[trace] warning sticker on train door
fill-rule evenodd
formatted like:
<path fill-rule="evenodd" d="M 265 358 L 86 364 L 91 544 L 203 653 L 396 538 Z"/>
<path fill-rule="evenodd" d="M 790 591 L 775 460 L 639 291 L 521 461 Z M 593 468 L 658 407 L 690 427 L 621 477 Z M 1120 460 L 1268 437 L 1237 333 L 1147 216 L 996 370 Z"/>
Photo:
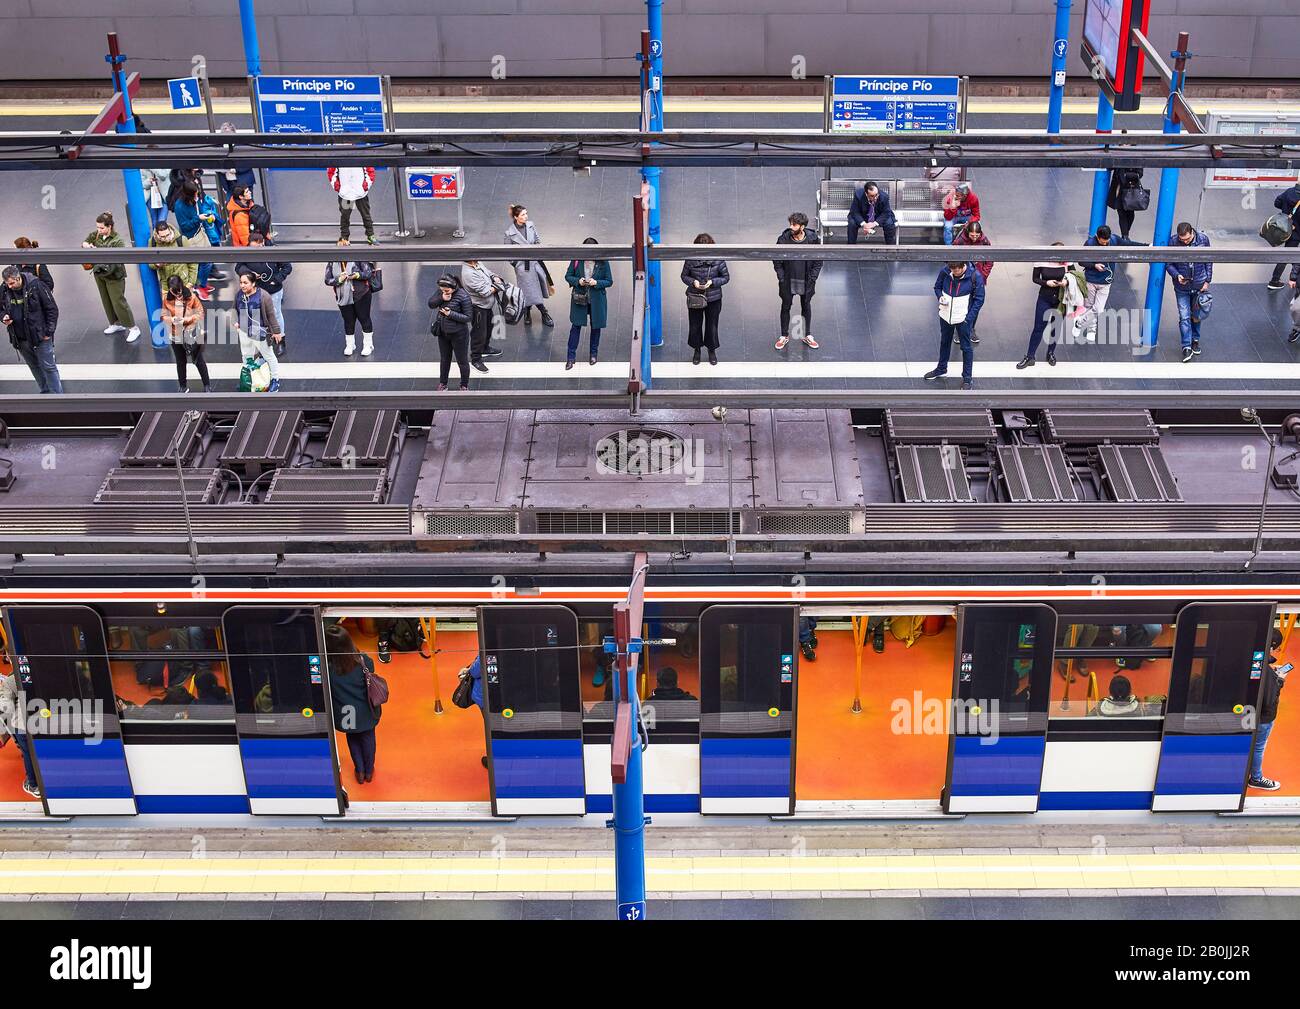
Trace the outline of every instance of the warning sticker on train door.
<path fill-rule="evenodd" d="M 787 653 L 781 654 L 781 666 L 780 670 L 782 683 L 792 683 L 793 676 L 792 672 L 793 668 L 793 654 Z"/>

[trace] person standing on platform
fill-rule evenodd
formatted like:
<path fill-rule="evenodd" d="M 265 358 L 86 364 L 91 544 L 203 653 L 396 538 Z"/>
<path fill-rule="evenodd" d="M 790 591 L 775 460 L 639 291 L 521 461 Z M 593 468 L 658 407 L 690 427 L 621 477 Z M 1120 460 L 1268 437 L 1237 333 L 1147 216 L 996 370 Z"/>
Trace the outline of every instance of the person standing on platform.
<path fill-rule="evenodd" d="M 1117 264 L 1113 262 L 1083 262 L 1083 267 L 1087 290 L 1084 306 L 1084 313 L 1076 319 L 1073 327 L 1072 338 L 1077 340 L 1079 332 L 1083 329 L 1086 343 L 1096 343 L 1098 322 L 1105 312 L 1114 279 Z M 1116 238 L 1109 227 L 1103 224 L 1098 227 L 1094 235 L 1088 238 L 1084 244 L 1090 247 L 1106 248 L 1112 246 L 1135 246 L 1143 244 L 1121 236 Z"/>
<path fill-rule="evenodd" d="M 1285 248 L 1300 248 L 1300 184 L 1296 184 L 1274 199 L 1274 206 L 1291 220 L 1291 234 L 1284 244 Z M 1269 290 L 1282 290 L 1285 285 L 1282 279 L 1288 265 L 1280 262 L 1275 264 L 1272 276 L 1267 286 Z"/>
<path fill-rule="evenodd" d="M 169 289 L 169 281 L 172 276 L 178 276 L 186 288 L 193 289 L 197 283 L 198 263 L 155 263 L 151 265 L 157 277 L 160 290 L 165 294 Z M 156 226 L 149 240 L 149 248 L 178 249 L 182 247 L 179 235 L 169 221 L 165 220 Z M 196 297 L 204 298 L 196 292 Z"/>
<path fill-rule="evenodd" d="M 187 377 L 187 360 L 192 361 L 201 379 L 204 393 L 212 392 L 207 364 L 204 355 L 204 309 L 202 303 L 181 276 L 172 273 L 168 280 L 163 299 L 163 315 L 176 365 L 179 392 L 188 392 Z"/>
<path fill-rule="evenodd" d="M 350 241 L 350 225 L 353 206 L 360 212 L 367 243 L 371 245 L 377 244 L 370 205 L 369 194 L 376 177 L 375 169 L 371 167 L 332 167 L 327 169 L 327 178 L 331 188 L 337 196 L 340 216 L 340 242 Z"/>
<path fill-rule="evenodd" d="M 99 263 L 90 267 L 109 324 L 103 332 L 107 336 L 126 331 L 126 343 L 133 343 L 140 337 L 140 330 L 135 324 L 133 313 L 126 299 L 127 268 L 123 263 Z M 82 243 L 83 248 L 91 249 L 124 248 L 125 243 L 115 229 L 113 215 L 107 211 L 97 215 L 95 228 Z"/>
<path fill-rule="evenodd" d="M 376 266 L 373 262 L 343 260 L 326 264 L 324 283 L 334 291 L 338 308 L 343 321 L 345 332 L 344 356 L 351 357 L 356 350 L 355 333 L 359 322 L 362 333 L 361 357 L 369 357 L 373 352 L 373 324 L 371 314 L 373 295 L 371 279 Z"/>
<path fill-rule="evenodd" d="M 50 292 L 54 292 L 54 280 L 48 267 L 42 263 L 31 262 L 16 264 L 22 272 L 32 274 L 45 283 Z M 34 251 L 39 248 L 38 243 L 34 240 L 25 236 L 20 236 L 14 240 L 15 247 L 27 258 L 34 258 Z"/>
<path fill-rule="evenodd" d="M 215 203 L 200 188 L 191 182 L 187 182 L 182 185 L 180 197 L 174 207 L 178 226 L 182 237 L 182 246 L 199 248 L 219 245 L 220 235 L 218 230 Z M 195 290 L 201 299 L 206 300 L 213 294 L 211 284 L 214 265 L 210 262 L 200 262 L 198 266 L 197 282 Z"/>
<path fill-rule="evenodd" d="M 244 247 L 249 245 L 251 233 L 255 231 L 265 235 L 273 235 L 271 217 L 266 208 L 254 203 L 252 186 L 237 187 L 225 206 L 231 246 Z"/>
<path fill-rule="evenodd" d="M 934 287 L 938 308 L 941 338 L 937 367 L 923 376 L 926 381 L 935 381 L 946 375 L 954 335 L 959 340 L 963 362 L 962 390 L 972 390 L 974 351 L 970 334 L 976 323 L 985 295 L 983 280 L 978 271 L 967 262 L 951 262 L 939 272 Z"/>
<path fill-rule="evenodd" d="M 268 392 L 279 391 L 279 363 L 270 340 L 279 330 L 270 298 L 258 289 L 255 276 L 247 272 L 238 277 L 238 292 L 235 297 L 234 316 L 235 330 L 240 343 L 241 355 L 244 359 L 255 358 L 258 354 L 267 361 L 272 375 Z"/>
<path fill-rule="evenodd" d="M 511 263 L 515 271 L 517 285 L 520 289 L 524 306 L 522 320 L 525 325 L 531 324 L 532 306 L 538 307 L 543 327 L 554 327 L 554 321 L 544 304 L 547 297 L 554 294 L 554 287 L 545 262 L 529 260 L 518 260 Z M 527 208 L 522 205 L 510 205 L 511 225 L 505 230 L 505 243 L 513 245 L 528 246 L 541 244 L 540 234 L 529 219 Z"/>
<path fill-rule="evenodd" d="M 437 340 L 440 356 L 439 382 L 436 391 L 446 391 L 453 355 L 457 363 L 460 376 L 460 390 L 468 390 L 470 377 L 469 354 L 470 331 L 473 308 L 469 295 L 462 287 L 454 275 L 447 273 L 439 278 L 437 291 L 429 298 L 429 306 L 432 311 L 431 334 Z"/>
<path fill-rule="evenodd" d="M 692 365 L 699 365 L 701 358 L 701 350 L 707 348 L 709 364 L 717 365 L 716 351 L 719 345 L 719 321 L 722 304 L 722 288 L 730 279 L 727 264 L 723 259 L 687 259 L 683 264 L 680 277 L 685 287 L 689 323 L 688 344 L 693 350 Z M 702 232 L 693 240 L 696 245 L 716 245 L 712 236 Z"/>
<path fill-rule="evenodd" d="M 255 192 L 256 176 L 253 169 L 245 165 L 237 165 L 227 169 L 218 169 L 215 173 L 222 206 L 227 205 L 236 192 L 244 188 L 249 188 Z M 224 134 L 238 133 L 236 126 L 230 122 L 223 122 L 218 130 Z"/>
<path fill-rule="evenodd" d="M 788 260 L 775 260 L 773 264 L 778 280 L 780 335 L 775 345 L 776 350 L 783 350 L 790 342 L 791 310 L 794 297 L 799 296 L 801 325 L 797 334 L 803 343 L 811 349 L 818 349 L 819 345 L 811 333 L 811 302 L 815 292 L 815 286 L 823 264 L 821 260 L 792 259 Z M 808 217 L 800 211 L 789 215 L 788 226 L 777 239 L 777 244 L 822 244 L 818 232 L 808 230 Z M 850 234 L 856 233 L 851 227 Z"/>
<path fill-rule="evenodd" d="M 1062 334 L 1066 294 L 1071 282 L 1066 275 L 1071 273 L 1070 264 L 1062 261 L 1035 264 L 1031 279 L 1038 289 L 1034 310 L 1033 322 L 1026 355 L 1016 366 L 1019 371 L 1035 365 L 1037 350 L 1046 337 L 1048 347 L 1045 359 L 1050 366 L 1056 366 L 1056 345 Z M 1080 277 L 1075 277 L 1073 282 L 1078 285 Z M 1062 242 L 1057 241 L 1053 246 L 1063 246 Z"/>
<path fill-rule="evenodd" d="M 54 352 L 54 337 L 59 315 L 58 307 L 50 289 L 33 274 L 22 272 L 17 266 L 7 266 L 0 274 L 0 323 L 7 327 L 11 344 L 32 373 L 41 394 L 58 394 L 63 392 Z"/>
<path fill-rule="evenodd" d="M 607 260 L 587 259 L 571 261 L 564 278 L 571 289 L 570 330 L 566 354 L 566 371 L 574 367 L 583 325 L 590 325 L 589 365 L 597 364 L 601 332 L 607 324 L 607 290 L 613 284 L 612 273 Z M 594 236 L 584 239 L 583 245 L 598 245 Z"/>
<path fill-rule="evenodd" d="M 887 194 L 883 192 L 875 182 L 867 182 L 862 186 L 856 188 L 848 217 L 846 239 L 848 244 L 856 244 L 861 231 L 871 238 L 878 229 L 883 231 L 885 244 L 897 244 L 898 236 L 896 219 Z"/>
<path fill-rule="evenodd" d="M 141 181 L 144 190 L 146 206 L 150 217 L 151 226 L 156 229 L 159 224 L 167 220 L 169 212 L 166 195 L 170 185 L 170 171 L 159 168 L 145 168 L 140 170 Z"/>
<path fill-rule="evenodd" d="M 1149 191 L 1142 186 L 1143 169 L 1139 167 L 1124 167 L 1113 170 L 1107 197 L 1107 207 L 1116 210 L 1122 238 L 1128 238 L 1138 209 L 1145 209 L 1149 204 Z"/>
<path fill-rule="evenodd" d="M 943 214 L 944 218 L 943 231 L 945 244 L 953 245 L 954 233 L 971 221 L 979 221 L 981 217 L 979 199 L 974 193 L 970 183 L 961 181 L 943 198 Z"/>
<path fill-rule="evenodd" d="M 483 358 L 500 356 L 504 352 L 490 345 L 497 303 L 497 296 L 492 272 L 475 260 L 468 260 L 462 266 L 460 276 L 461 285 L 469 295 L 473 311 L 471 323 L 470 362 L 472 367 L 482 373 L 489 372 Z"/>
<path fill-rule="evenodd" d="M 981 221 L 973 220 L 968 222 L 965 226 L 954 234 L 953 246 L 972 245 L 991 246 L 991 242 L 984 232 Z M 986 288 L 989 277 L 994 266 L 993 261 L 976 261 L 971 264 L 980 275 Z M 978 345 L 980 341 L 972 322 L 970 326 L 970 339 L 972 344 Z"/>
<path fill-rule="evenodd" d="M 1208 262 L 1167 263 L 1166 272 L 1172 280 L 1178 309 L 1180 337 L 1182 348 L 1182 362 L 1187 363 L 1200 354 L 1200 324 L 1211 303 L 1209 290 L 1213 275 L 1213 264 Z M 1181 222 L 1167 241 L 1168 246 L 1186 248 L 1211 246 L 1208 237 L 1188 222 Z"/>
<path fill-rule="evenodd" d="M 285 261 L 274 262 L 258 258 L 260 249 L 274 244 L 262 233 L 256 230 L 249 232 L 248 261 L 237 263 L 236 274 L 252 273 L 260 290 L 270 296 L 279 327 L 280 333 L 274 338 L 277 355 L 283 356 L 287 349 L 285 320 L 283 312 L 284 284 L 293 269 L 292 263 Z"/>

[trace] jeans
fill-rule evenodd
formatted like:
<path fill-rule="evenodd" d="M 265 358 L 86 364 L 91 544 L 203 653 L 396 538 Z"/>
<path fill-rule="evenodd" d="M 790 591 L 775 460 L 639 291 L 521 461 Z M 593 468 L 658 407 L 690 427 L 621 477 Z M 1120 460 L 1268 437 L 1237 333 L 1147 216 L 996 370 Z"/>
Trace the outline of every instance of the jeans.
<path fill-rule="evenodd" d="M 1059 335 L 1062 316 L 1057 309 L 1057 296 L 1055 288 L 1045 297 L 1043 292 L 1047 289 L 1041 289 L 1035 303 L 1033 327 L 1031 331 L 1026 357 L 1034 358 L 1037 350 L 1043 341 L 1046 330 L 1051 326 L 1052 330 L 1049 340 L 1049 351 L 1053 350 Z"/>
<path fill-rule="evenodd" d="M 577 351 L 579 347 L 582 327 L 578 325 L 571 325 L 567 348 L 567 362 L 576 360 Z M 597 358 L 602 328 L 590 328 L 590 351 L 589 358 Z"/>
<path fill-rule="evenodd" d="M 28 366 L 38 385 L 40 393 L 45 394 L 51 393 L 58 394 L 64 392 L 55 359 L 53 339 L 39 341 L 36 345 L 22 344 L 16 348 L 19 355 Z"/>
<path fill-rule="evenodd" d="M 355 771 L 363 777 L 368 777 L 374 773 L 377 744 L 375 728 L 362 732 L 349 732 L 345 734 L 350 755 Z"/>
<path fill-rule="evenodd" d="M 800 315 L 802 319 L 802 331 L 796 335 L 800 338 L 811 335 L 811 303 L 814 292 L 805 288 L 804 292 L 798 295 L 793 294 L 788 284 L 780 284 L 778 289 L 780 300 L 780 331 L 782 336 L 790 336 L 791 310 L 794 298 L 798 296 L 800 303 Z"/>
<path fill-rule="evenodd" d="M 161 206 L 155 207 L 149 206 L 147 209 L 149 214 L 151 226 L 155 228 L 168 219 L 168 209 L 164 200 Z"/>
<path fill-rule="evenodd" d="M 284 294 L 284 288 L 277 291 L 268 293 L 272 300 L 272 304 L 279 328 L 282 336 L 286 332 L 285 327 L 282 305 Z"/>
<path fill-rule="evenodd" d="M 1262 764 L 1269 737 L 1275 723 L 1271 721 L 1258 725 L 1252 752 L 1252 759 L 1249 777 L 1252 781 L 1259 780 L 1263 777 Z"/>
<path fill-rule="evenodd" d="M 940 320 L 941 342 L 937 370 L 946 374 L 954 333 L 960 342 L 963 363 L 962 379 L 967 382 L 972 380 L 974 351 L 970 336 L 970 320 L 955 324 Z"/>
<path fill-rule="evenodd" d="M 197 287 L 204 288 L 209 287 L 209 276 L 213 268 L 213 264 L 205 262 L 198 265 Z"/>
<path fill-rule="evenodd" d="M 25 784 L 35 787 L 37 779 L 31 752 L 31 745 L 29 737 L 26 733 L 14 733 L 14 740 L 22 756 L 25 774 Z"/>
<path fill-rule="evenodd" d="M 368 194 L 352 202 L 360 212 L 365 233 L 369 238 L 374 236 L 374 227 Z M 340 220 L 340 239 L 350 239 L 351 208 L 345 206 L 345 202 L 340 196 L 339 200 Z"/>
<path fill-rule="evenodd" d="M 817 626 L 817 618 L 800 616 L 798 627 L 799 642 L 801 646 L 810 643 Z"/>
<path fill-rule="evenodd" d="M 1175 287 L 1175 294 L 1178 310 L 1181 347 L 1188 348 L 1194 340 L 1199 342 L 1200 336 L 1200 330 L 1199 305 L 1197 301 L 1198 291 L 1192 289 L 1184 290 Z"/>
<path fill-rule="evenodd" d="M 950 220 L 945 219 L 943 227 L 944 242 L 949 245 L 953 244 L 953 240 L 954 232 L 964 227 L 970 221 L 969 217 L 958 216 Z"/>
<path fill-rule="evenodd" d="M 454 355 L 460 375 L 460 388 L 465 389 L 469 388 L 469 335 L 454 337 L 438 334 L 440 357 L 439 383 L 446 386 L 450 373 L 451 363 Z"/>

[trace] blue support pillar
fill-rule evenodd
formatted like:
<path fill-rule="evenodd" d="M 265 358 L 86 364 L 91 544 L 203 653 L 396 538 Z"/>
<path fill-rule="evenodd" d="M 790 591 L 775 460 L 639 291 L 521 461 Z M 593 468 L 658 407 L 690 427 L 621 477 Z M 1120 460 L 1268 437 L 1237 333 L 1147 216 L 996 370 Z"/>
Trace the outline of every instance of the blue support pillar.
<path fill-rule="evenodd" d="M 132 244 L 136 247 L 147 247 L 153 230 L 139 169 L 124 169 L 123 176 Z M 169 346 L 169 338 L 162 324 L 162 297 L 156 274 L 148 264 L 139 264 L 137 268 L 145 301 L 148 328 L 153 346 L 159 348 Z M 113 86 L 122 99 L 123 120 L 116 125 L 116 132 L 120 134 L 136 134 L 136 129 L 130 95 L 126 86 L 125 57 L 119 51 L 116 33 L 110 33 L 108 39 L 110 52 L 105 57 L 111 68 Z"/>
<path fill-rule="evenodd" d="M 1102 224 L 1106 223 L 1107 211 L 1107 200 L 1111 179 L 1111 171 L 1107 169 L 1094 174 L 1091 210 L 1088 235 L 1093 235 Z M 1108 134 L 1113 130 L 1115 108 L 1104 91 L 1099 95 L 1096 130 L 1100 134 Z"/>
<path fill-rule="evenodd" d="M 1165 245 L 1174 229 L 1176 199 L 1179 180 L 1179 168 L 1162 168 L 1158 194 L 1152 245 Z M 1143 345 L 1152 350 L 1157 346 L 1166 276 L 1164 263 L 1152 263 L 1150 267 L 1143 316 Z M 1178 134 L 1182 129 L 1174 117 L 1173 92 L 1182 90 L 1185 78 L 1181 59 L 1175 68 L 1163 120 L 1163 134 Z"/>
<path fill-rule="evenodd" d="M 663 108 L 663 45 L 662 0 L 646 0 L 650 46 L 650 75 L 652 79 L 646 83 L 650 87 L 649 100 L 650 107 L 649 126 L 650 131 L 662 131 L 664 127 Z M 646 272 L 647 293 L 646 328 L 648 347 L 661 346 L 663 341 L 662 310 L 661 263 L 648 260 Z M 649 187 L 648 238 L 651 245 L 659 245 L 661 238 L 661 211 L 660 170 L 657 166 L 644 169 L 643 176 Z"/>
<path fill-rule="evenodd" d="M 631 703 L 633 736 L 627 760 L 625 781 L 612 787 L 615 840 L 616 893 L 620 919 L 639 920 L 645 918 L 645 821 L 641 742 L 639 734 L 640 716 L 638 695 L 635 682 L 636 670 L 630 662 L 622 690 L 623 696 Z"/>
<path fill-rule="evenodd" d="M 1060 133 L 1061 125 L 1070 22 L 1071 0 L 1056 0 L 1056 18 L 1052 54 L 1052 72 L 1047 129 L 1047 133 Z"/>
<path fill-rule="evenodd" d="M 239 0 L 239 7 L 244 53 L 246 62 L 247 74 L 253 78 L 261 75 L 260 51 L 259 40 L 255 17 L 254 0 Z"/>

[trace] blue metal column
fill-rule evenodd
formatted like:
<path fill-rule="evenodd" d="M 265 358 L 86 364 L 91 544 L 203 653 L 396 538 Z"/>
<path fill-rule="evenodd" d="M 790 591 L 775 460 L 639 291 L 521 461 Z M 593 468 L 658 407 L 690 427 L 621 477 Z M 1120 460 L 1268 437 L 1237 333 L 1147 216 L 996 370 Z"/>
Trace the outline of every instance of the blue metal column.
<path fill-rule="evenodd" d="M 1054 38 L 1052 52 L 1052 74 L 1049 104 L 1047 133 L 1060 133 L 1064 91 L 1070 22 L 1071 0 L 1056 0 L 1056 17 Z"/>
<path fill-rule="evenodd" d="M 1180 169 L 1167 167 L 1161 170 L 1152 245 L 1165 245 L 1174 229 L 1175 208 Z M 1151 263 L 1149 272 L 1143 318 L 1143 344 L 1152 349 L 1157 345 L 1165 283 L 1165 263 Z M 1173 93 L 1182 91 L 1185 80 L 1185 46 L 1173 54 L 1176 60 L 1163 120 L 1163 134 L 1177 134 L 1182 130 L 1174 115 Z"/>
<path fill-rule="evenodd" d="M 244 53 L 246 62 L 247 74 L 252 77 L 261 76 L 260 49 L 255 17 L 254 0 L 239 0 L 239 7 Z"/>
<path fill-rule="evenodd" d="M 123 176 L 132 243 L 136 247 L 148 247 L 152 229 L 139 169 L 124 169 Z M 165 347 L 169 345 L 169 338 L 162 324 L 162 298 L 156 274 L 148 264 L 138 264 L 138 270 L 146 307 L 147 324 L 154 347 Z M 108 33 L 109 53 L 104 58 L 110 65 L 114 89 L 122 96 L 123 119 L 115 126 L 118 134 L 136 134 L 136 129 L 130 95 L 126 86 L 125 56 L 120 53 L 117 33 Z"/>
<path fill-rule="evenodd" d="M 626 662 L 627 671 L 616 678 L 615 705 L 619 700 L 619 694 L 631 704 L 632 741 L 627 757 L 625 781 L 612 786 L 612 795 L 615 842 L 616 893 L 620 919 L 637 920 L 645 918 L 645 857 L 644 840 L 645 822 L 641 740 L 639 734 L 640 718 L 638 693 L 635 681 L 638 663 Z"/>
<path fill-rule="evenodd" d="M 1106 223 L 1107 211 L 1107 198 L 1111 181 L 1111 171 L 1107 169 L 1097 172 L 1094 177 L 1091 209 L 1088 234 L 1093 235 L 1102 224 Z M 1109 134 L 1113 128 L 1115 109 L 1104 91 L 1099 96 L 1097 115 L 1096 133 Z"/>
<path fill-rule="evenodd" d="M 650 75 L 652 79 L 646 83 L 649 88 L 649 130 L 658 132 L 664 129 L 663 104 L 663 51 L 662 0 L 646 0 L 650 41 Z M 647 294 L 646 329 L 649 347 L 661 346 L 663 341 L 662 312 L 661 263 L 649 260 L 646 272 Z M 648 238 L 651 245 L 659 245 L 661 238 L 661 211 L 660 168 L 647 167 L 642 176 L 649 186 Z"/>

